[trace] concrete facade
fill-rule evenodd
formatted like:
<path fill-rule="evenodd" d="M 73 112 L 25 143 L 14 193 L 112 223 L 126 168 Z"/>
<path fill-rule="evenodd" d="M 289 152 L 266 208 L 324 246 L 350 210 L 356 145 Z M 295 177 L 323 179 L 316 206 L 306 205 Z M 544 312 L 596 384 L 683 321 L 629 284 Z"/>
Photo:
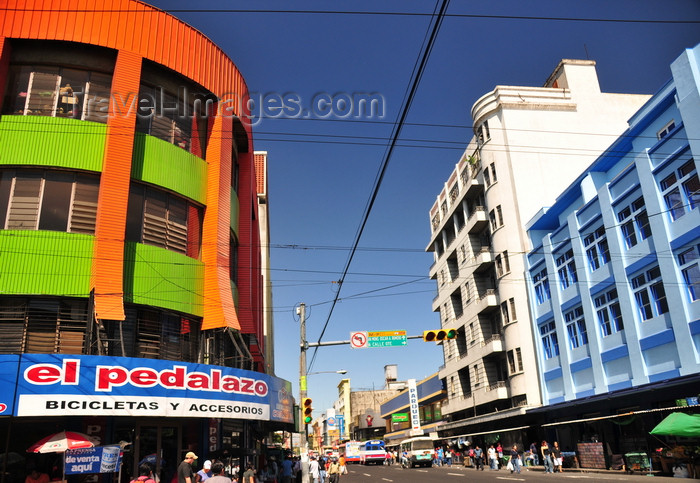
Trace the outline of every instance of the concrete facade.
<path fill-rule="evenodd" d="M 523 225 L 545 204 L 553 203 L 558 193 L 601 153 L 626 127 L 626 120 L 647 100 L 649 96 L 601 93 L 593 61 L 562 60 L 542 87 L 498 86 L 475 103 L 472 109 L 474 136 L 444 186 L 430 212 L 431 238 L 427 250 L 434 252 L 435 263 L 430 267 L 430 276 L 437 282 L 437 294 L 433 302 L 433 310 L 440 313 L 441 326 L 458 328 L 458 337 L 443 344 L 445 365 L 439 369 L 439 377 L 444 380 L 448 399 L 441 411 L 449 420 L 441 429 L 440 436 L 483 430 L 485 423 L 525 414 L 526 409 L 542 404 L 537 383 L 537 367 L 525 285 L 522 280 L 524 269 L 522 254 L 531 248 Z"/>
<path fill-rule="evenodd" d="M 546 209 L 541 210 L 528 224 L 528 234 L 534 247 L 526 256 L 528 285 L 542 391 L 545 405 L 569 402 L 568 415 L 576 414 L 575 402 L 605 395 L 611 415 L 621 406 L 627 410 L 671 408 L 687 397 L 697 397 L 697 377 L 700 372 L 700 188 L 697 171 L 700 143 L 700 45 L 681 54 L 671 65 L 672 79 L 631 118 L 628 129 Z"/>

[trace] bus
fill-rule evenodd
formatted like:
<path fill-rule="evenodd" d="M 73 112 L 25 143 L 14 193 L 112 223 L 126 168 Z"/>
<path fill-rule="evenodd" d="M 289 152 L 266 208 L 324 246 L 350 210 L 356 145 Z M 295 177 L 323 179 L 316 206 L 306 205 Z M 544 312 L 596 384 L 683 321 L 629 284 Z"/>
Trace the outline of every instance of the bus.
<path fill-rule="evenodd" d="M 419 436 L 403 440 L 400 445 L 399 456 L 399 461 L 403 456 L 404 450 L 407 454 L 408 464 L 409 467 L 420 466 L 431 467 L 435 454 L 433 441 L 430 437 L 424 436 Z"/>
<path fill-rule="evenodd" d="M 358 441 L 348 441 L 339 447 L 340 454 L 344 456 L 346 463 L 360 463 L 360 447 L 362 443 Z"/>
<path fill-rule="evenodd" d="M 360 463 L 366 465 L 373 463 L 376 464 L 383 464 L 386 459 L 386 450 L 384 441 L 380 440 L 369 440 L 362 443 L 360 447 Z"/>

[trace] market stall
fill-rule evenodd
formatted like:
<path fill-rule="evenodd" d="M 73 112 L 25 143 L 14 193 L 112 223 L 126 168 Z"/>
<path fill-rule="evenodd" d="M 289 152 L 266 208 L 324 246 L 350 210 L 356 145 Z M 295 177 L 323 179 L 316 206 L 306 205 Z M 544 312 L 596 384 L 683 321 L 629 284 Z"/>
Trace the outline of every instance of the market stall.
<path fill-rule="evenodd" d="M 697 475 L 697 468 L 700 461 L 700 453 L 698 446 L 678 444 L 667 448 L 660 448 L 656 456 L 661 464 L 663 471 L 672 473 L 676 476 L 688 476 L 694 479 Z M 649 433 L 656 436 L 663 436 L 680 437 L 700 439 L 700 414 L 690 414 L 675 412 L 670 414 Z"/>

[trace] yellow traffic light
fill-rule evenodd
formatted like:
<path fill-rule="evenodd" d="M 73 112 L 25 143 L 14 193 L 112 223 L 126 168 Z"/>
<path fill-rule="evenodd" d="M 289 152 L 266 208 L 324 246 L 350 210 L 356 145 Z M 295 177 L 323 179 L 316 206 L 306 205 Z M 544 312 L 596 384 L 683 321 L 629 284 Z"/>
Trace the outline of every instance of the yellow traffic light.
<path fill-rule="evenodd" d="M 423 340 L 427 342 L 439 342 L 445 340 L 450 340 L 456 338 L 458 330 L 454 328 L 443 328 L 445 329 L 433 330 L 427 330 L 423 332 Z"/>
<path fill-rule="evenodd" d="M 305 425 L 311 423 L 312 419 L 312 410 L 313 412 L 312 403 L 312 398 L 302 398 L 302 419 Z"/>

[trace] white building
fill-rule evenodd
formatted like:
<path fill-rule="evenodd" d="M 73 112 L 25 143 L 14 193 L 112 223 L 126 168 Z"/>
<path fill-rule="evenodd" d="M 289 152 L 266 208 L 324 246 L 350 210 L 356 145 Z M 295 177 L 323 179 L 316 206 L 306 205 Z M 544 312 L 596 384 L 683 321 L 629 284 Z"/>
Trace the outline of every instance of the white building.
<path fill-rule="evenodd" d="M 551 205 L 558 194 L 584 170 L 627 126 L 627 120 L 650 96 L 601 93 L 594 61 L 562 60 L 543 87 L 498 86 L 475 103 L 471 112 L 475 134 L 430 211 L 432 237 L 426 250 L 434 252 L 435 263 L 430 267 L 430 277 L 436 280 L 438 289 L 432 309 L 440 313 L 441 326 L 458 328 L 458 337 L 444 344 L 444 365 L 438 373 L 448 392 L 448 403 L 441 409 L 450 421 L 441 429 L 440 436 L 481 433 L 518 425 L 527 408 L 542 404 L 524 277 L 524 255 L 530 248 L 524 225 L 542 206 Z M 483 424 L 497 419 L 503 424 Z M 510 435 L 513 441 L 519 440 L 518 435 Z"/>

